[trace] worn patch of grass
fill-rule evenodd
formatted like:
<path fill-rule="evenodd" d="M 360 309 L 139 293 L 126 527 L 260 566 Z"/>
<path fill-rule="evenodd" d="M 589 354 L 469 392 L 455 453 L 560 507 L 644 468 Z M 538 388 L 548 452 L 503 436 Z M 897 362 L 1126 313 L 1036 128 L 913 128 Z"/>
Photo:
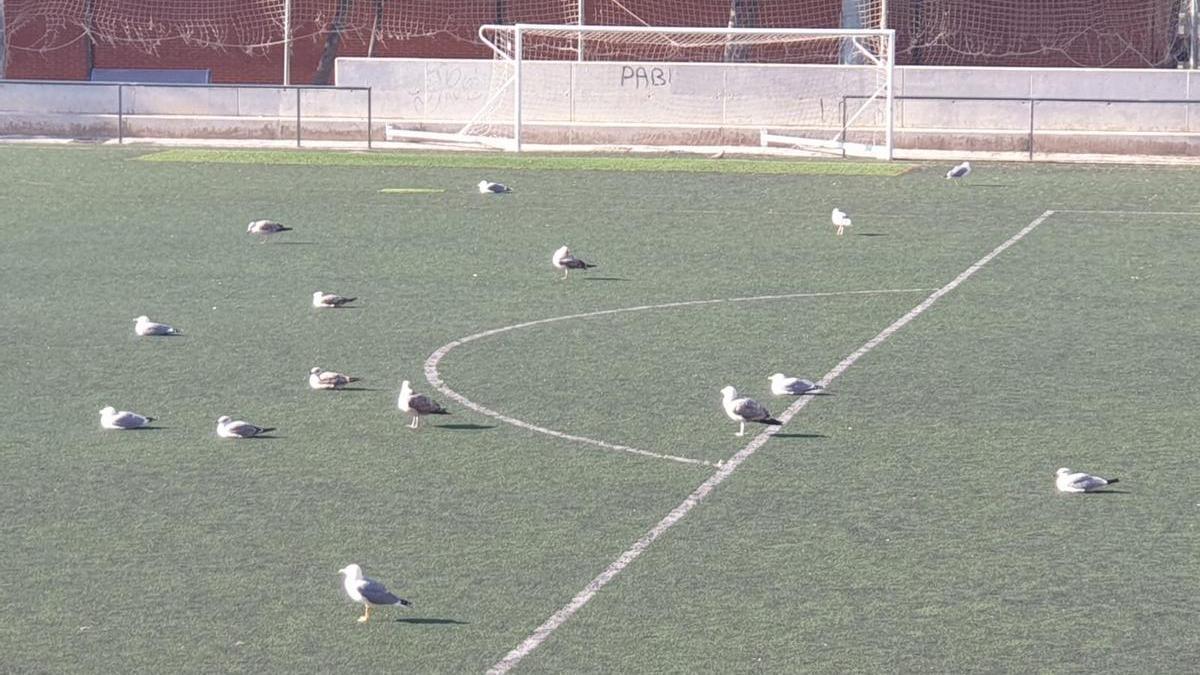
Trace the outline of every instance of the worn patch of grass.
<path fill-rule="evenodd" d="M 896 176 L 910 169 L 910 165 L 899 163 L 781 159 L 714 159 L 679 156 L 599 156 L 517 155 L 470 153 L 404 153 L 387 151 L 359 152 L 268 150 L 225 150 L 180 148 L 158 151 L 142 155 L 139 160 L 158 162 L 221 163 L 268 165 L 405 167 L 420 168 L 462 168 L 499 170 L 657 172 L 794 175 Z"/>

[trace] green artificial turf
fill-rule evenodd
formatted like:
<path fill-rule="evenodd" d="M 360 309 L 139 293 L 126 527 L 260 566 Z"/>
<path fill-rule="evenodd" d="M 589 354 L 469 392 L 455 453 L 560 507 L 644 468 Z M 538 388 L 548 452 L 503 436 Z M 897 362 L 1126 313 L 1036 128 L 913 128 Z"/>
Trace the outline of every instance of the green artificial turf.
<path fill-rule="evenodd" d="M 586 316 L 505 331 L 455 345 L 438 364 L 447 386 L 481 405 L 543 428 L 713 464 L 746 446 L 719 408 L 719 389 L 728 383 L 780 413 L 791 401 L 770 397 L 766 376 L 778 370 L 815 379 L 1047 210 L 1058 212 L 856 363 L 526 659 L 513 672 L 1183 672 L 1200 652 L 1190 593 L 1200 581 L 1200 536 L 1191 467 L 1197 442 L 1200 213 L 1195 207 L 1191 169 L 981 164 L 963 186 L 946 183 L 943 166 L 907 166 L 897 175 L 845 175 L 884 164 L 747 162 L 754 172 L 709 173 L 693 160 L 199 151 L 0 146 L 0 251 L 5 428 L 0 433 L 1 670 L 17 672 L 482 672 L 491 667 L 712 475 L 713 467 L 641 456 L 531 432 L 467 409 L 432 389 L 422 368 L 435 349 L 481 332 L 540 319 L 694 300 L 739 300 Z M 342 594 L 337 569 L 354 561 L 414 603 L 410 610 L 379 609 L 365 626 Z M 410 432 L 394 400 L 404 378 L 453 412 Z M 1121 477 L 1111 494 L 1059 495 L 1052 486 L 1059 465 Z M 154 431 L 102 432 L 97 411 L 106 404 L 159 417 Z M 280 429 L 271 440 L 226 441 L 213 433 L 221 413 Z M 314 364 L 364 377 L 361 390 L 314 393 L 304 382 Z M 562 243 L 599 267 L 561 282 L 548 257 Z M 132 320 L 141 313 L 181 328 L 179 338 L 135 338 Z M 274 218 L 296 228 L 262 245 L 244 229 L 252 219 Z M 353 310 L 312 310 L 314 289 L 360 297 Z M 838 205 L 855 219 L 847 236 L 834 237 L 828 211 Z M 512 195 L 479 195 L 473 187 L 483 177 L 512 185 Z M 379 193 L 398 186 L 446 190 L 424 194 Z"/>

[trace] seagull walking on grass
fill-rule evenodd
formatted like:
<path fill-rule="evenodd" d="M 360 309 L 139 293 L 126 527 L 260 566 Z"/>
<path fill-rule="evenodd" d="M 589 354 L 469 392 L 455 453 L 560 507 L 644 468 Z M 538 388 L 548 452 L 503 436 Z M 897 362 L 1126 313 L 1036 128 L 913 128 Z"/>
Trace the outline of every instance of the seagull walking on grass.
<path fill-rule="evenodd" d="M 773 394 L 777 396 L 794 395 L 802 395 L 810 393 L 814 393 L 823 389 L 822 387 L 809 380 L 795 377 L 790 377 L 780 373 L 776 373 L 768 377 L 771 384 L 771 390 Z"/>
<path fill-rule="evenodd" d="M 260 220 L 251 221 L 247 228 L 247 233 L 260 236 L 260 241 L 264 241 L 271 235 L 286 231 L 291 231 L 293 228 L 285 226 L 278 222 L 264 219 Z"/>
<path fill-rule="evenodd" d="M 964 161 L 949 170 L 946 175 L 947 179 L 959 180 L 967 177 L 971 172 L 971 167 L 969 161 Z"/>
<path fill-rule="evenodd" d="M 1074 493 L 1085 492 L 1093 492 L 1118 482 L 1118 478 L 1104 478 L 1082 472 L 1074 472 L 1066 467 L 1056 470 L 1056 488 L 1061 492 L 1070 492 Z"/>
<path fill-rule="evenodd" d="M 313 367 L 310 371 L 309 380 L 308 380 L 310 388 L 315 389 L 338 390 L 353 382 L 360 381 L 361 378 L 350 376 L 345 374 L 332 371 L 327 371 L 317 367 Z"/>
<path fill-rule="evenodd" d="M 408 426 L 413 429 L 418 429 L 420 417 L 426 415 L 444 415 L 451 414 L 439 404 L 423 394 L 414 393 L 408 380 L 403 380 L 398 400 L 398 408 L 412 417 L 412 421 Z"/>
<path fill-rule="evenodd" d="M 166 324 L 150 321 L 147 316 L 143 315 L 135 318 L 135 334 L 142 336 L 180 335 L 180 332 L 174 328 Z"/>
<path fill-rule="evenodd" d="M 833 208 L 831 215 L 831 220 L 833 225 L 837 228 L 836 233 L 838 236 L 842 236 L 845 228 L 851 226 L 852 222 L 846 213 L 837 208 Z"/>
<path fill-rule="evenodd" d="M 552 257 L 552 265 L 556 268 L 562 270 L 564 273 L 563 279 L 566 279 L 571 269 L 587 269 L 596 267 L 596 265 L 586 262 L 572 255 L 567 245 L 565 245 L 555 251 Z"/>
<path fill-rule="evenodd" d="M 136 429 L 145 427 L 156 418 L 128 411 L 117 411 L 113 406 L 106 406 L 100 410 L 100 423 L 102 428 L 106 429 L 121 430 Z"/>
<path fill-rule="evenodd" d="M 363 576 L 362 568 L 357 564 L 351 564 L 338 571 L 344 576 L 343 583 L 344 589 L 351 600 L 364 605 L 364 614 L 356 620 L 362 624 L 369 620 L 371 606 L 411 606 L 410 602 L 391 593 L 384 585 L 377 581 Z"/>
<path fill-rule="evenodd" d="M 730 419 L 739 422 L 739 432 L 735 435 L 744 436 L 746 422 L 755 422 L 767 425 L 782 425 L 781 421 L 773 418 L 769 412 L 763 405 L 752 399 L 744 397 L 738 397 L 736 389 L 731 386 L 725 386 L 721 391 L 723 397 L 722 404 L 726 414 Z"/>
<path fill-rule="evenodd" d="M 233 420 L 231 417 L 223 415 L 217 419 L 217 435 L 223 438 L 233 438 L 238 439 L 255 437 L 275 430 L 275 428 L 267 427 L 262 427 L 239 420 Z"/>
<path fill-rule="evenodd" d="M 494 194 L 507 193 L 513 191 L 509 187 L 503 184 L 495 182 L 491 182 L 486 180 L 481 180 L 478 185 L 479 192 L 482 194 Z"/>
<path fill-rule="evenodd" d="M 358 299 L 354 297 L 345 297 L 332 293 L 327 293 L 320 291 L 314 291 L 312 298 L 312 305 L 316 308 L 340 308 Z"/>

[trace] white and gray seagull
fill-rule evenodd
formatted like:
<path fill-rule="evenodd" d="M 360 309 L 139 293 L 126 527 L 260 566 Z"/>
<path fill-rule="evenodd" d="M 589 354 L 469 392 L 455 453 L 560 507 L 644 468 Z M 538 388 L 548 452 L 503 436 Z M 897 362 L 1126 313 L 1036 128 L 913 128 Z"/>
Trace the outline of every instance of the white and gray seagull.
<path fill-rule="evenodd" d="M 356 300 L 356 297 L 346 297 L 338 295 L 334 293 L 327 293 L 320 291 L 314 291 L 312 298 L 312 306 L 318 308 L 340 308 Z"/>
<path fill-rule="evenodd" d="M 100 426 L 105 429 L 122 430 L 145 428 L 155 418 L 124 410 L 118 411 L 113 406 L 106 406 L 100 410 Z"/>
<path fill-rule="evenodd" d="M 1082 472 L 1073 472 L 1070 468 L 1063 467 L 1056 470 L 1056 488 L 1061 492 L 1070 492 L 1074 493 L 1087 492 L 1093 492 L 1118 482 L 1118 478 L 1104 478 Z"/>
<path fill-rule="evenodd" d="M 768 378 L 771 383 L 771 390 L 773 394 L 777 396 L 792 395 L 800 395 L 822 391 L 822 387 L 809 380 L 800 378 L 787 376 L 782 373 L 776 373 L 769 376 Z"/>
<path fill-rule="evenodd" d="M 563 279 L 566 279 L 571 269 L 582 269 L 584 270 L 596 267 L 595 264 L 588 263 L 572 255 L 568 247 L 565 245 L 555 251 L 552 256 L 551 262 L 554 267 L 563 271 L 564 273 Z"/>
<path fill-rule="evenodd" d="M 831 220 L 833 225 L 837 227 L 836 234 L 839 236 L 843 235 L 845 228 L 852 225 L 852 221 L 846 213 L 837 208 L 833 208 L 831 215 Z"/>
<path fill-rule="evenodd" d="M 247 233 L 260 236 L 260 241 L 264 241 L 271 235 L 292 230 L 295 228 L 287 227 L 278 222 L 270 220 L 263 219 L 250 222 L 247 228 Z"/>
<path fill-rule="evenodd" d="M 439 404 L 423 394 L 414 393 L 408 380 L 403 380 L 398 400 L 398 408 L 412 417 L 412 421 L 408 426 L 413 429 L 418 429 L 420 417 L 426 415 L 446 415 L 451 414 Z"/>
<path fill-rule="evenodd" d="M 350 599 L 364 606 L 364 614 L 356 620 L 362 624 L 369 620 L 371 606 L 411 606 L 410 602 L 391 593 L 384 585 L 377 581 L 363 576 L 362 568 L 357 564 L 351 564 L 338 571 L 344 576 L 343 587 Z"/>
<path fill-rule="evenodd" d="M 969 161 L 965 161 L 950 169 L 946 174 L 946 178 L 957 180 L 965 178 L 971 173 L 971 167 Z"/>
<path fill-rule="evenodd" d="M 337 390 L 342 388 L 351 383 L 356 382 L 362 379 L 337 372 L 324 370 L 318 367 L 314 367 L 310 369 L 309 381 L 310 388 L 315 389 Z"/>
<path fill-rule="evenodd" d="M 782 425 L 780 421 L 773 418 L 769 412 L 763 405 L 752 399 L 744 397 L 738 397 L 736 389 L 731 386 L 727 386 L 721 389 L 722 397 L 722 403 L 725 413 L 730 419 L 739 422 L 739 432 L 735 435 L 744 436 L 746 422 L 755 422 L 767 425 Z"/>
<path fill-rule="evenodd" d="M 217 424 L 217 433 L 219 437 L 241 439 L 255 437 L 276 430 L 276 428 L 266 427 L 262 427 L 239 420 L 234 420 L 226 415 L 218 417 Z"/>
<path fill-rule="evenodd" d="M 482 194 L 494 194 L 507 193 L 513 191 L 509 187 L 503 184 L 485 180 L 481 180 L 478 185 L 479 192 Z"/>
<path fill-rule="evenodd" d="M 154 322 L 149 320 L 148 316 L 144 315 L 135 318 L 135 334 L 142 336 L 150 336 L 181 335 L 179 331 L 167 324 Z"/>

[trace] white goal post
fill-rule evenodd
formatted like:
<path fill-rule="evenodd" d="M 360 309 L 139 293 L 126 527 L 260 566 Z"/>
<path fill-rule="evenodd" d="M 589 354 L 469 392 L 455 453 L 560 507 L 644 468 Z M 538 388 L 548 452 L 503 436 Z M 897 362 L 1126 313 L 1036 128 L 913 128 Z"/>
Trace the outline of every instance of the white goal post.
<path fill-rule="evenodd" d="M 895 31 L 880 29 L 802 29 L 490 24 L 479 27 L 479 37 L 495 54 L 485 103 L 458 132 L 429 132 L 388 126 L 387 139 L 479 144 L 514 151 L 571 147 L 595 149 L 635 146 L 671 148 L 694 146 L 749 151 L 780 147 L 824 154 L 853 155 L 891 159 L 893 142 L 893 75 L 895 64 Z"/>

